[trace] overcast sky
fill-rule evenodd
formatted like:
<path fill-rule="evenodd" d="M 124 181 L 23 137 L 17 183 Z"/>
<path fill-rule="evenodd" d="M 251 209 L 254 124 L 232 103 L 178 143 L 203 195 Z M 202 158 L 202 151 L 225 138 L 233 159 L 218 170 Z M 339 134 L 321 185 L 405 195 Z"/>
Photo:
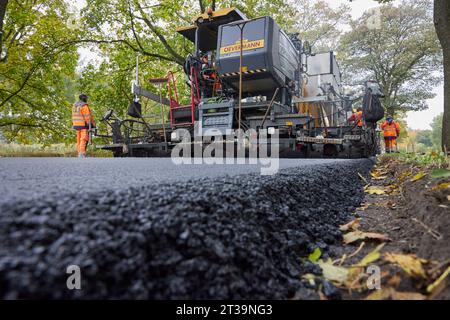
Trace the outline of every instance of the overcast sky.
<path fill-rule="evenodd" d="M 407 112 L 407 119 L 408 126 L 412 129 L 430 129 L 430 123 L 435 116 L 443 112 L 443 84 L 439 85 L 441 86 L 431 89 L 438 95 L 433 99 L 428 100 L 429 108 L 428 110 L 417 112 Z M 379 5 L 376 1 L 370 0 L 357 0 L 350 2 L 347 0 L 324 0 L 334 7 L 344 3 L 350 6 L 353 18 L 358 18 L 363 14 L 365 10 L 376 7 Z M 78 51 L 81 53 L 80 61 L 84 64 L 90 59 L 95 57 L 95 54 L 91 53 L 88 49 L 82 49 Z M 83 0 L 75 0 L 77 8 L 84 7 L 85 1 Z M 395 3 L 400 2 L 396 0 Z"/>

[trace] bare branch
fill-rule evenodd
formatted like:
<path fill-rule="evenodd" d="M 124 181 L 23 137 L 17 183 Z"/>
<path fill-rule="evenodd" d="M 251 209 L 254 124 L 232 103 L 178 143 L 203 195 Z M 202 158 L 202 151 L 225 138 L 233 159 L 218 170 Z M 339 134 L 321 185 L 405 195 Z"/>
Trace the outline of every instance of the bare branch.
<path fill-rule="evenodd" d="M 73 44 L 85 43 L 100 44 L 106 44 L 121 43 L 126 45 L 132 49 L 133 51 L 138 52 L 146 56 L 147 56 L 167 61 L 171 62 L 175 62 L 178 63 L 178 61 L 176 61 L 172 58 L 171 58 L 158 54 L 151 53 L 144 50 L 140 48 L 137 48 L 130 43 L 129 41 L 122 39 L 107 40 L 89 39 L 78 39 L 80 40 L 76 40 L 64 43 L 65 44 Z"/>

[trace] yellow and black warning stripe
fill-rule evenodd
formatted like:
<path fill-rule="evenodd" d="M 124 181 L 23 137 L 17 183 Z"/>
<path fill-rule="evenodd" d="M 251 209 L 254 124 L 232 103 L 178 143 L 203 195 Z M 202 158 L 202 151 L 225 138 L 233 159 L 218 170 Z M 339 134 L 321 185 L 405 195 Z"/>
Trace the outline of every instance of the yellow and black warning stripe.
<path fill-rule="evenodd" d="M 264 69 L 256 69 L 252 70 L 246 70 L 241 73 L 243 74 L 252 74 L 265 72 L 268 70 Z M 239 74 L 239 72 L 233 72 L 229 73 L 225 73 L 221 76 L 226 77 L 238 76 Z"/>

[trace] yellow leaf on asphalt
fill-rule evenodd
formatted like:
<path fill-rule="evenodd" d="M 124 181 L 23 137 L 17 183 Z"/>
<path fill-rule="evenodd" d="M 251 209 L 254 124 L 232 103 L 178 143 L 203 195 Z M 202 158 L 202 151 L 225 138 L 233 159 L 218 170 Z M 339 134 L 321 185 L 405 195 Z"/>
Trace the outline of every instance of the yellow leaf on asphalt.
<path fill-rule="evenodd" d="M 348 277 L 349 271 L 347 268 L 336 266 L 333 265 L 331 261 L 325 262 L 323 260 L 319 260 L 318 265 L 322 268 L 323 274 L 323 275 L 327 280 L 336 282 L 340 283 L 344 283 L 347 279 Z"/>
<path fill-rule="evenodd" d="M 342 225 L 338 228 L 342 231 L 355 230 L 359 229 L 361 218 L 357 218 L 344 225 Z"/>
<path fill-rule="evenodd" d="M 371 239 L 383 241 L 390 241 L 389 237 L 383 234 L 368 232 L 357 231 L 353 231 L 348 233 L 343 236 L 344 242 L 345 244 L 349 244 L 363 239 Z"/>
<path fill-rule="evenodd" d="M 423 300 L 427 297 L 419 293 L 411 292 L 399 292 L 394 289 L 395 288 L 389 287 L 387 288 L 383 288 L 379 290 L 376 290 L 364 299 L 369 300 L 386 300 L 390 299 L 395 300 Z"/>
<path fill-rule="evenodd" d="M 445 182 L 447 183 L 442 183 L 438 185 L 433 187 L 432 190 L 440 190 L 448 188 L 450 188 L 450 182 Z"/>
<path fill-rule="evenodd" d="M 434 289 L 440 285 L 450 273 L 450 265 L 439 278 L 434 282 L 427 287 L 427 292 L 430 293 L 434 291 Z"/>
<path fill-rule="evenodd" d="M 358 263 L 357 264 L 358 267 L 365 267 L 372 263 L 380 258 L 381 254 L 380 255 L 380 250 L 384 247 L 385 243 L 378 245 L 374 250 L 369 253 Z"/>
<path fill-rule="evenodd" d="M 392 263 L 397 265 L 405 271 L 409 275 L 413 277 L 418 277 L 427 278 L 421 262 L 426 262 L 426 260 L 420 259 L 416 255 L 412 254 L 406 254 L 388 253 L 384 254 L 384 260 Z"/>
<path fill-rule="evenodd" d="M 370 186 L 366 188 L 365 187 L 365 192 L 369 194 L 372 194 L 381 195 L 386 193 L 386 189 L 384 187 L 376 186 Z"/>
<path fill-rule="evenodd" d="M 316 248 L 309 256 L 308 259 L 309 261 L 314 263 L 317 262 L 321 255 L 321 251 L 320 248 Z"/>
<path fill-rule="evenodd" d="M 422 171 L 418 173 L 411 178 L 411 182 L 414 182 L 419 180 L 426 176 L 426 173 Z"/>

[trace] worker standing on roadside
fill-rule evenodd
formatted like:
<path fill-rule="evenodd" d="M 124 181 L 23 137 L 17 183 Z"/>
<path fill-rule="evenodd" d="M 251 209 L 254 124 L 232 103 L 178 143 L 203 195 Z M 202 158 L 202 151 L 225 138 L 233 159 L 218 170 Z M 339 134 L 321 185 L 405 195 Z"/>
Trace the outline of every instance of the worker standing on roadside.
<path fill-rule="evenodd" d="M 384 136 L 385 146 L 386 153 L 391 153 L 396 151 L 397 149 L 397 145 L 396 140 L 400 133 L 400 128 L 398 123 L 394 122 L 393 117 L 391 116 L 387 116 L 386 120 L 382 125 L 381 123 L 381 128 L 383 131 Z"/>
<path fill-rule="evenodd" d="M 86 150 L 89 139 L 90 130 L 95 129 L 96 125 L 94 120 L 90 109 L 87 102 L 88 100 L 88 96 L 84 94 L 79 94 L 79 101 L 74 104 L 72 108 L 72 117 L 73 129 L 75 129 L 77 133 L 77 147 L 78 157 L 82 158 L 86 157 Z"/>
<path fill-rule="evenodd" d="M 363 124 L 363 112 L 361 107 L 358 107 L 355 113 L 352 114 L 348 120 L 350 123 L 355 123 L 358 128 L 362 128 Z"/>

